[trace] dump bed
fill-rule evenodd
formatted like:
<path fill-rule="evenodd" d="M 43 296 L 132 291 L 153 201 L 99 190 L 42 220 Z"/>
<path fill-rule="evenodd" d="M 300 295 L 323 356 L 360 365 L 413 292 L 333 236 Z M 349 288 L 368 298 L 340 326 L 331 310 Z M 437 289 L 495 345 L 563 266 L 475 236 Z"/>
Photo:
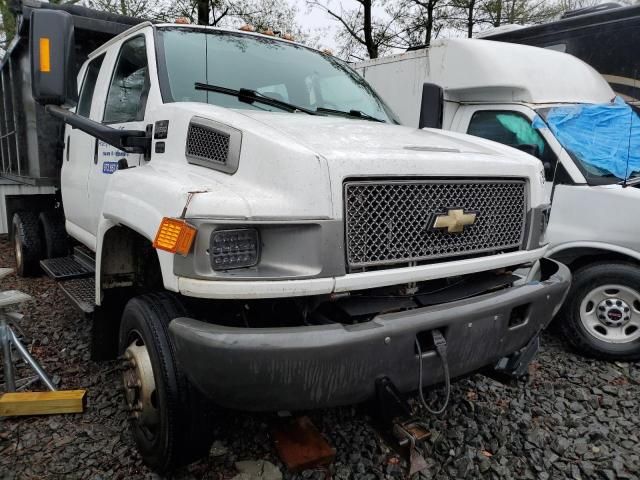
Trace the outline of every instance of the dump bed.
<path fill-rule="evenodd" d="M 53 9 L 66 11 L 73 16 L 76 42 L 75 60 L 76 74 L 90 52 L 111 38 L 144 20 L 99 11 L 75 5 L 58 5 L 29 0 L 23 0 L 11 4 L 17 18 L 17 32 L 0 64 L 0 190 L 5 185 L 57 186 L 59 182 L 59 167 L 63 145 L 63 123 L 46 114 L 43 107 L 35 103 L 32 97 L 28 39 L 30 14 L 35 9 Z"/>

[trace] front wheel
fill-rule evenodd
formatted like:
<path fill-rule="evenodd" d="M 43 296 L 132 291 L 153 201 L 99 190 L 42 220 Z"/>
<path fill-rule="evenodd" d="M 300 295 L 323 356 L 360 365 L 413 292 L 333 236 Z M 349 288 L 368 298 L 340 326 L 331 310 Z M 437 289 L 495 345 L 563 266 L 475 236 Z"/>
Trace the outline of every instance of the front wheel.
<path fill-rule="evenodd" d="M 573 282 L 564 306 L 560 326 L 565 337 L 579 350 L 586 355 L 607 360 L 626 361 L 640 359 L 640 270 L 637 266 L 626 263 L 598 263 L 581 268 L 573 274 Z"/>
<path fill-rule="evenodd" d="M 139 451 L 147 465 L 159 472 L 166 472 L 206 455 L 211 445 L 210 411 L 206 402 L 190 384 L 176 363 L 174 348 L 169 336 L 168 327 L 171 320 L 186 315 L 185 308 L 174 295 L 163 292 L 143 295 L 130 300 L 125 307 L 120 328 L 119 349 L 123 363 L 123 376 L 126 404 L 131 417 L 131 429 Z"/>

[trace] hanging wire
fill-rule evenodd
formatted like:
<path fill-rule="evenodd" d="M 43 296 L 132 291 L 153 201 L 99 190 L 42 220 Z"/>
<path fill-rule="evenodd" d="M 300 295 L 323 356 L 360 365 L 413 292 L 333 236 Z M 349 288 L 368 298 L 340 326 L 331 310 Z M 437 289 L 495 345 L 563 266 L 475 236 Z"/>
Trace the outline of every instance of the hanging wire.
<path fill-rule="evenodd" d="M 432 333 L 436 351 L 441 360 L 445 383 L 445 398 L 440 408 L 436 409 L 430 407 L 425 399 L 423 389 L 423 355 L 419 340 L 416 338 L 415 343 L 419 358 L 419 400 L 424 410 L 434 415 L 442 414 L 446 409 L 450 400 L 451 388 L 451 382 L 448 361 L 446 352 L 447 348 L 446 340 L 439 330 L 433 330 Z"/>

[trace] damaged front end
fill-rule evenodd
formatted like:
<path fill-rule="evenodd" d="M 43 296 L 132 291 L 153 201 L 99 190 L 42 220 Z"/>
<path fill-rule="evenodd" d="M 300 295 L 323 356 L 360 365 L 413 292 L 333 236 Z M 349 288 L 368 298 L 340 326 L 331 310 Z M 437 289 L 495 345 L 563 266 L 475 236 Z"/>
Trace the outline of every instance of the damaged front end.
<path fill-rule="evenodd" d="M 441 332 L 447 344 L 449 372 L 452 378 L 476 371 L 526 348 L 557 312 L 568 290 L 571 275 L 565 266 L 549 259 L 542 259 L 527 267 L 506 269 L 406 285 L 323 296 L 253 301 L 192 302 L 193 318 L 175 318 L 170 327 L 179 362 L 194 385 L 219 405 L 246 410 L 298 410 L 357 403 L 374 397 L 376 379 L 387 377 L 402 393 L 443 382 L 444 376 L 434 342 L 433 330 Z"/>

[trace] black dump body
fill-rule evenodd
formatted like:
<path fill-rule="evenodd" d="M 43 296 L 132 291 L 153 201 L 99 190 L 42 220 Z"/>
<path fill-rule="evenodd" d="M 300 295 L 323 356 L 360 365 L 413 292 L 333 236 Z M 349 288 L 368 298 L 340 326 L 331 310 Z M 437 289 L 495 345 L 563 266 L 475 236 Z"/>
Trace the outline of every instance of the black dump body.
<path fill-rule="evenodd" d="M 63 10 L 73 15 L 75 31 L 75 43 L 76 75 L 90 53 L 105 42 L 143 20 L 125 16 L 98 11 L 75 5 L 58 5 L 30 0 L 14 1 L 11 6 L 17 17 L 17 32 L 0 64 L 0 177 L 26 184 L 37 185 L 59 185 L 59 171 L 63 142 L 63 123 L 46 114 L 43 107 L 35 103 L 31 95 L 31 82 L 29 52 L 29 20 L 32 9 L 52 9 Z"/>
<path fill-rule="evenodd" d="M 640 60 L 638 56 L 640 45 L 640 5 L 621 7 L 614 5 L 604 5 L 599 8 L 584 9 L 566 14 L 564 18 L 554 22 L 483 36 L 484 39 L 523 44 L 554 49 L 574 55 L 589 64 L 607 79 L 615 91 L 633 104 L 640 105 Z"/>

